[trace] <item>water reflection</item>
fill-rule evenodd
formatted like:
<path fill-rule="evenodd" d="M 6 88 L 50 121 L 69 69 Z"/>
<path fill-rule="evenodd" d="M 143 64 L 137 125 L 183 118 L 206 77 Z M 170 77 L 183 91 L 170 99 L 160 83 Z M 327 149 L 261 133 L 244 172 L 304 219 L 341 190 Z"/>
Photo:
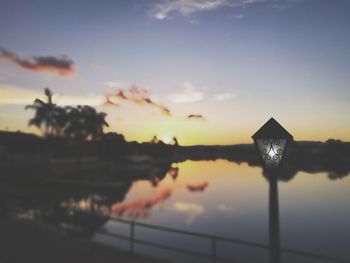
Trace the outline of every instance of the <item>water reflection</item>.
<path fill-rule="evenodd" d="M 280 247 L 286 247 L 299 250 L 306 250 L 318 255 L 325 254 L 331 257 L 349 258 L 346 245 L 350 240 L 350 212 L 347 208 L 350 179 L 344 176 L 342 180 L 330 181 L 326 173 L 300 173 L 291 180 L 286 180 L 290 174 L 288 169 L 282 170 L 277 174 L 269 174 L 256 167 L 251 167 L 246 164 L 240 165 L 219 159 L 218 161 L 188 161 L 180 163 L 146 163 L 138 167 L 126 167 L 113 164 L 101 176 L 101 181 L 93 184 L 83 183 L 74 185 L 61 182 L 49 182 L 32 184 L 7 182 L 1 185 L 1 211 L 10 211 L 22 216 L 27 216 L 63 228 L 71 235 L 88 237 L 101 242 L 117 246 L 121 244 L 113 239 L 105 240 L 97 233 L 102 230 L 114 233 L 128 231 L 109 217 L 119 217 L 144 223 L 242 240 L 266 245 L 270 250 L 270 256 L 265 250 L 248 248 L 236 245 L 230 248 L 220 242 L 216 244 L 219 255 L 240 261 L 259 262 L 287 262 L 295 262 Z M 182 248 L 190 247 L 200 252 L 210 251 L 210 242 L 195 240 L 189 245 L 180 237 L 170 237 L 164 234 L 136 229 L 136 234 L 139 238 L 171 245 Z M 149 253 L 151 249 L 136 243 L 135 248 L 138 252 Z M 154 250 L 154 256 L 169 258 L 169 252 Z M 181 262 L 206 262 L 199 258 L 181 258 Z M 298 257 L 296 262 L 320 262 Z M 280 189 L 280 197 L 278 190 L 278 180 Z M 176 263 L 178 258 L 173 256 Z"/>
<path fill-rule="evenodd" d="M 198 191 L 202 192 L 208 187 L 209 183 L 207 182 L 202 182 L 204 183 L 193 184 L 189 184 L 186 186 L 189 191 L 194 192 Z"/>
<path fill-rule="evenodd" d="M 140 218 L 145 219 L 150 217 L 150 215 L 149 211 L 152 207 L 164 202 L 167 199 L 171 197 L 172 193 L 172 189 L 171 188 L 167 188 L 162 190 L 159 194 L 157 194 L 152 197 L 148 198 L 144 198 L 142 197 L 133 201 L 121 204 L 119 203 L 112 205 L 111 210 L 111 214 L 118 216 L 124 216 L 135 218 Z"/>

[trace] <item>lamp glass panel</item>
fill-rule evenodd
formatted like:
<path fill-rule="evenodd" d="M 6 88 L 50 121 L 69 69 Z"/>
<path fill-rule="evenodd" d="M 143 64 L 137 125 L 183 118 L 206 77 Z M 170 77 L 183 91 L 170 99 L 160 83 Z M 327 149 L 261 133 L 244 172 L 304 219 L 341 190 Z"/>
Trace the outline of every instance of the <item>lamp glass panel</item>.
<path fill-rule="evenodd" d="M 278 167 L 280 164 L 283 157 L 286 144 L 287 140 L 285 139 L 257 139 L 256 141 L 266 167 Z"/>

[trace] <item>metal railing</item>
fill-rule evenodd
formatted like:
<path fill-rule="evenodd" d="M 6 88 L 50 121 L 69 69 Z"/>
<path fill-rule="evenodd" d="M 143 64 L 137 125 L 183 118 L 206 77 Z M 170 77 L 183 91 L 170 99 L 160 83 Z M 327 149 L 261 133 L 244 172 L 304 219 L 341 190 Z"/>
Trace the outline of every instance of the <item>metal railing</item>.
<path fill-rule="evenodd" d="M 228 262 L 235 263 L 239 261 L 232 259 L 219 256 L 217 252 L 217 242 L 223 242 L 268 250 L 271 248 L 267 245 L 236 239 L 193 232 L 162 226 L 153 225 L 115 217 L 111 217 L 110 220 L 125 224 L 129 224 L 129 236 L 113 233 L 106 231 L 100 231 L 97 233 L 107 236 L 120 239 L 129 242 L 129 251 L 134 254 L 135 250 L 135 243 L 151 246 L 176 252 L 209 259 L 214 263 L 219 262 Z M 166 232 L 179 234 L 207 239 L 211 242 L 211 253 L 204 253 L 192 250 L 172 246 L 144 240 L 135 237 L 135 227 L 140 227 L 150 229 Z M 350 260 L 341 259 L 323 255 L 320 255 L 304 251 L 285 248 L 280 248 L 281 253 L 290 254 L 316 260 L 320 260 L 328 262 L 339 263 L 350 263 Z"/>

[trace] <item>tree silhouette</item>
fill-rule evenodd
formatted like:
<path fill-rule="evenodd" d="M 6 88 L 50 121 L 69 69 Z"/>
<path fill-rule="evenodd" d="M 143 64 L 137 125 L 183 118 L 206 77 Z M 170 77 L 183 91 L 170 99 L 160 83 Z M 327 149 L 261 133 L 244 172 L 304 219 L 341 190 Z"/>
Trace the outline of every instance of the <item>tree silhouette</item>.
<path fill-rule="evenodd" d="M 29 120 L 28 124 L 29 126 L 33 125 L 39 128 L 44 136 L 47 137 L 54 136 L 57 131 L 59 125 L 56 123 L 55 116 L 59 115 L 60 109 L 56 114 L 55 112 L 57 109 L 56 105 L 52 101 L 52 92 L 46 87 L 44 91 L 47 98 L 47 103 L 37 98 L 32 105 L 27 105 L 24 109 L 34 109 L 35 113 L 34 117 Z"/>
<path fill-rule="evenodd" d="M 159 140 L 157 136 L 156 135 L 154 136 L 153 137 L 150 142 L 150 143 L 155 144 L 159 143 Z"/>
<path fill-rule="evenodd" d="M 81 140 L 96 139 L 100 138 L 103 133 L 104 126 L 109 126 L 105 119 L 107 115 L 102 112 L 98 113 L 95 109 L 87 105 L 81 106 L 80 105 L 76 107 L 67 106 L 66 109 L 67 119 L 68 119 L 66 128 L 64 132 L 67 138 L 69 138 L 77 140 Z"/>
<path fill-rule="evenodd" d="M 178 146 L 179 144 L 177 139 L 174 135 L 173 140 L 173 144 L 174 146 Z"/>
<path fill-rule="evenodd" d="M 98 139 L 103 133 L 103 127 L 105 126 L 109 126 L 105 119 L 107 115 L 107 114 L 102 112 L 98 113 L 93 107 L 86 105 L 82 107 L 82 111 L 83 119 L 85 120 L 84 127 L 89 137 L 90 135 L 91 139 Z"/>
<path fill-rule="evenodd" d="M 86 137 L 86 134 L 84 128 L 83 121 L 81 117 L 81 106 L 79 105 L 76 107 L 69 106 L 65 107 L 65 108 L 67 119 L 66 128 L 65 126 L 64 133 L 65 137 L 70 139 L 81 140 Z"/>
<path fill-rule="evenodd" d="M 59 137 L 77 140 L 91 140 L 100 138 L 103 134 L 103 130 L 104 126 L 109 126 L 105 119 L 107 115 L 102 112 L 98 112 L 92 107 L 87 105 L 81 106 L 79 105 L 75 107 L 71 106 L 68 106 L 64 108 L 60 107 L 53 103 L 52 98 L 52 92 L 47 88 L 45 88 L 45 94 L 47 97 L 47 103 L 39 99 L 35 99 L 34 104 L 26 106 L 26 109 L 35 109 L 35 116 L 29 120 L 28 125 L 33 125 L 39 128 L 45 137 Z"/>

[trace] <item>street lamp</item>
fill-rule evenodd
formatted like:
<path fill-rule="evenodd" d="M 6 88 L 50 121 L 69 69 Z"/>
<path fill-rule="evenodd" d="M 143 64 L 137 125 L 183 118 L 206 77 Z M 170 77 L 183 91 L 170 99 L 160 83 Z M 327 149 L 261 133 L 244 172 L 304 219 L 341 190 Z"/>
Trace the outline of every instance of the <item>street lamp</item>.
<path fill-rule="evenodd" d="M 252 137 L 263 163 L 265 172 L 267 173 L 267 178 L 269 182 L 269 241 L 270 263 L 281 263 L 280 248 L 279 208 L 278 195 L 278 186 L 277 182 L 279 167 L 281 166 L 288 144 L 293 140 L 293 136 L 286 131 L 274 118 L 270 118 Z"/>
<path fill-rule="evenodd" d="M 252 137 L 262 159 L 265 168 L 275 168 L 280 167 L 287 147 L 289 143 L 293 140 L 293 136 L 280 125 L 274 118 L 270 118 Z"/>

